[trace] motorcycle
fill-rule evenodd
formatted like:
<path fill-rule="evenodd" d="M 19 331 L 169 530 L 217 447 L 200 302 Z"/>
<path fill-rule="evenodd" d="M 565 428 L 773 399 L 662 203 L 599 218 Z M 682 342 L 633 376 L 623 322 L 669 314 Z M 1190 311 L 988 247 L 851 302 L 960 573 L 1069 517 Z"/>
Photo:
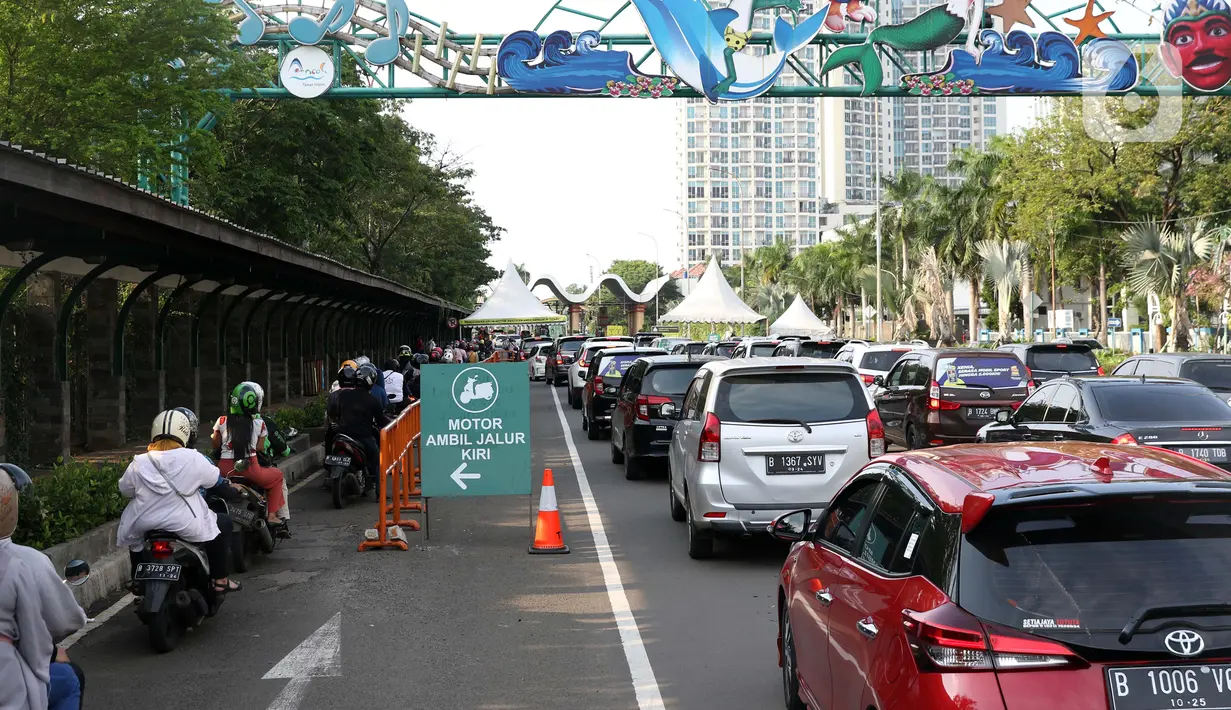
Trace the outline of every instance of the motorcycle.
<path fill-rule="evenodd" d="M 233 570 L 240 573 L 247 572 L 251 558 L 256 553 L 268 554 L 273 552 L 279 540 L 283 538 L 281 526 L 272 526 L 268 522 L 268 510 L 267 497 L 260 492 L 260 487 L 256 486 L 242 476 L 234 475 L 229 480 L 232 486 L 240 492 L 241 497 L 230 501 L 223 501 L 233 522 L 232 547 L 231 554 Z"/>
<path fill-rule="evenodd" d="M 491 400 L 494 395 L 494 386 L 493 382 L 485 382 L 475 385 L 479 376 L 469 376 L 467 381 L 459 397 L 459 401 L 463 404 L 466 404 L 473 400 Z"/>
<path fill-rule="evenodd" d="M 376 482 L 368 478 L 364 458 L 364 450 L 361 444 L 348 436 L 339 433 L 334 436 L 331 453 L 324 458 L 324 466 L 327 472 L 326 485 L 331 490 L 334 507 L 338 509 L 345 508 L 351 496 L 366 495 L 371 491 Z"/>
<path fill-rule="evenodd" d="M 175 648 L 187 630 L 198 626 L 207 618 L 217 614 L 226 595 L 216 591 L 211 576 L 207 556 L 202 548 L 165 531 L 154 530 L 146 533 L 144 545 L 134 569 L 132 591 L 142 599 L 136 615 L 147 628 L 150 644 L 158 653 L 167 653 Z M 215 499 L 210 501 L 211 509 L 218 505 Z"/>

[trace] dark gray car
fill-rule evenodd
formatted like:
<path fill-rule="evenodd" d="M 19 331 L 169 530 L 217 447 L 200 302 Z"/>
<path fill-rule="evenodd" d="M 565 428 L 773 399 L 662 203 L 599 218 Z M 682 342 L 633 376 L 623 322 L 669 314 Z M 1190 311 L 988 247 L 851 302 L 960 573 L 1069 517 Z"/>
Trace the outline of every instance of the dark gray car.
<path fill-rule="evenodd" d="M 1112 374 L 1119 375 L 1158 377 L 1178 377 L 1201 383 L 1231 404 L 1231 355 L 1200 353 L 1161 353 L 1132 356 L 1116 367 Z"/>

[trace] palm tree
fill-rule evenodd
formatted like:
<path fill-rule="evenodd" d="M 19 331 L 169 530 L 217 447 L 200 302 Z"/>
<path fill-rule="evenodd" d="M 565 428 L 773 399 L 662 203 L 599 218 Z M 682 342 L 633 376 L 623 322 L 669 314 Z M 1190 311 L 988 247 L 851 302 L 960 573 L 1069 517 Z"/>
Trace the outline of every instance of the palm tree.
<path fill-rule="evenodd" d="M 942 254 L 957 276 L 968 281 L 971 306 L 969 316 L 969 338 L 974 343 L 978 332 L 979 283 L 983 270 L 983 263 L 976 246 L 986 240 L 1003 238 L 1007 232 L 1010 207 L 1007 193 L 1001 189 L 1001 177 L 1007 159 L 1004 152 L 994 144 L 990 150 L 982 151 L 968 149 L 959 153 L 949 163 L 948 170 L 963 177 L 961 186 L 945 195 L 953 218 L 953 229 L 944 241 Z"/>
<path fill-rule="evenodd" d="M 772 283 L 760 288 L 757 293 L 755 307 L 758 312 L 766 316 L 768 323 L 772 323 L 785 312 L 788 305 L 787 301 L 791 294 L 781 284 Z"/>
<path fill-rule="evenodd" d="M 1002 338 L 1007 340 L 1011 331 L 1009 325 L 1011 300 L 1014 291 L 1021 286 L 1024 274 L 1028 268 L 1028 244 L 1024 241 L 1001 239 L 983 241 L 976 245 L 976 250 L 983 261 L 983 274 L 994 283 L 997 294 L 999 324 Z"/>
<path fill-rule="evenodd" d="M 1131 226 L 1122 236 L 1124 243 L 1123 262 L 1128 272 L 1129 286 L 1139 293 L 1154 293 L 1171 299 L 1171 334 L 1164 348 L 1172 352 L 1178 349 L 1186 350 L 1188 346 L 1188 309 L 1184 291 L 1189 274 L 1193 267 L 1210 258 L 1218 244 L 1216 230 L 1207 229 L 1204 221 L 1182 223 L 1177 229 L 1167 224 L 1152 221 Z"/>
<path fill-rule="evenodd" d="M 907 275 L 909 267 L 909 240 L 915 235 L 919 220 L 927 205 L 923 198 L 933 180 L 911 171 L 906 171 L 894 176 L 881 176 L 882 191 L 886 200 L 893 204 L 891 216 L 894 226 L 892 233 L 900 248 L 901 257 L 899 274 L 904 280 Z M 886 218 L 882 211 L 882 219 Z"/>

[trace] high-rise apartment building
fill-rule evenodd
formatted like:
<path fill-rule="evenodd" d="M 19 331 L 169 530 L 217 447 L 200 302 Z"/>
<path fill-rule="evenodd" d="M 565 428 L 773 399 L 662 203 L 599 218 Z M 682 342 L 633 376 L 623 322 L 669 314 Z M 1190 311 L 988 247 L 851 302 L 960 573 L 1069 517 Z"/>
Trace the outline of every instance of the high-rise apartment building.
<path fill-rule="evenodd" d="M 688 266 L 704 262 L 714 253 L 724 265 L 739 263 L 742 254 L 773 243 L 789 243 L 795 252 L 821 242 L 849 218 L 871 215 L 876 208 L 876 175 L 893 175 L 905 169 L 931 175 L 948 184 L 957 182 L 944 168 L 960 147 L 985 147 L 992 136 L 1005 131 L 1004 98 L 937 97 L 885 99 L 761 97 L 753 100 L 712 105 L 700 98 L 679 103 L 680 261 Z M 925 3 L 897 0 L 883 9 L 897 24 L 930 7 Z M 815 74 L 819 73 L 820 55 L 817 47 L 809 46 L 795 56 Z M 778 81 L 781 86 L 804 86 L 806 81 L 789 67 Z M 769 32 L 771 15 L 762 12 L 753 24 L 756 32 Z M 856 81 L 848 72 L 835 72 L 829 79 L 831 85 Z M 916 67 L 923 68 L 922 55 L 910 59 Z M 812 12 L 814 3 L 805 1 L 805 11 Z M 825 12 L 827 5 L 818 3 L 815 11 Z M 942 52 L 927 66 L 936 67 Z"/>

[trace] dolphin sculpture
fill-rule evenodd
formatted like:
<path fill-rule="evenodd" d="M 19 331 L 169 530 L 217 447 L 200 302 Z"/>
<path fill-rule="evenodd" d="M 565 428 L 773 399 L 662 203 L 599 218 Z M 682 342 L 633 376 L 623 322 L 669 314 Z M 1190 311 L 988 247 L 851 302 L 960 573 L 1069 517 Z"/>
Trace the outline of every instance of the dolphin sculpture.
<path fill-rule="evenodd" d="M 798 7 L 798 2 L 790 0 L 735 0 L 730 7 L 709 10 L 703 0 L 632 0 L 642 17 L 655 48 L 680 79 L 700 92 L 711 102 L 743 100 L 760 95 L 771 88 L 785 67 L 789 56 L 809 43 L 821 30 L 825 17 L 824 13 L 815 14 L 794 25 L 779 16 L 776 20 L 772 34 L 773 53 L 760 56 L 738 52 L 746 42 L 753 14 L 756 10 L 774 7 Z"/>

